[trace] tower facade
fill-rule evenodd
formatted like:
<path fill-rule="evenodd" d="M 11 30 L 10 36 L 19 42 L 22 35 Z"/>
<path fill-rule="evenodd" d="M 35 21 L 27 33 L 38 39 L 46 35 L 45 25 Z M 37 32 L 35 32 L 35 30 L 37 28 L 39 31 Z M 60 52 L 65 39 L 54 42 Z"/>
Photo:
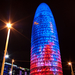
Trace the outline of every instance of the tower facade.
<path fill-rule="evenodd" d="M 38 7 L 35 13 L 34 19 L 33 22 L 32 30 L 31 41 L 31 56 L 30 71 L 30 75 L 63 75 L 62 70 L 61 59 L 59 46 L 58 37 L 56 26 L 53 15 L 49 7 L 46 3 L 41 3 Z"/>

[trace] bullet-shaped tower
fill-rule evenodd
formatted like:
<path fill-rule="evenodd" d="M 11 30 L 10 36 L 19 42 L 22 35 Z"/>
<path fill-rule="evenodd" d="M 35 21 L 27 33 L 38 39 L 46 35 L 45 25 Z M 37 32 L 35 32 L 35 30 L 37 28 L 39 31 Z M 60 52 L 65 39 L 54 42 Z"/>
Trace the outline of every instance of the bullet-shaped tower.
<path fill-rule="evenodd" d="M 41 3 L 38 7 L 35 13 L 35 14 L 33 22 L 32 30 L 31 41 L 31 55 L 30 70 L 30 75 L 63 75 L 62 68 L 61 59 L 59 45 L 58 36 L 56 26 L 53 15 L 49 7 L 46 3 Z"/>

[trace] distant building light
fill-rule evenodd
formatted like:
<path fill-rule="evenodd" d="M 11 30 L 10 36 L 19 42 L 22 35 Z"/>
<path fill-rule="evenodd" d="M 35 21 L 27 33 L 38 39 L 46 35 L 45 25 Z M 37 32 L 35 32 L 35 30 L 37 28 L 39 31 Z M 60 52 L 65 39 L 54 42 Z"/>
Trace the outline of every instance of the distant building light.
<path fill-rule="evenodd" d="M 9 57 L 8 53 L 5 57 L 6 59 L 9 58 Z"/>
<path fill-rule="evenodd" d="M 9 74 L 13 73 L 11 72 L 13 71 L 9 71 Z"/>
<path fill-rule="evenodd" d="M 10 65 L 12 65 L 12 64 L 5 62 L 5 64 Z M 13 65 L 15 67 L 17 67 L 17 65 Z"/>

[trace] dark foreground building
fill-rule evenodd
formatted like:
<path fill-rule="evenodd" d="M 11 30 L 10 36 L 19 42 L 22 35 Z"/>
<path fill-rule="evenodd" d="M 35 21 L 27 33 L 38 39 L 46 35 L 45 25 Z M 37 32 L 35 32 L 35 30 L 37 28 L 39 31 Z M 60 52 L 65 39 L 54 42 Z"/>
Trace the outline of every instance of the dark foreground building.
<path fill-rule="evenodd" d="M 13 68 L 12 75 L 30 75 L 29 69 L 20 67 L 16 66 L 18 65 L 13 65 Z M 5 63 L 4 71 L 3 75 L 11 75 L 10 72 L 11 68 L 11 64 L 9 63 Z"/>
<path fill-rule="evenodd" d="M 59 46 L 58 37 L 56 26 L 53 15 L 48 5 L 44 3 L 41 3 L 38 7 L 35 13 L 34 19 L 33 22 L 32 30 L 31 41 L 31 56 L 30 71 L 30 75 L 63 75 L 62 68 L 61 59 Z"/>

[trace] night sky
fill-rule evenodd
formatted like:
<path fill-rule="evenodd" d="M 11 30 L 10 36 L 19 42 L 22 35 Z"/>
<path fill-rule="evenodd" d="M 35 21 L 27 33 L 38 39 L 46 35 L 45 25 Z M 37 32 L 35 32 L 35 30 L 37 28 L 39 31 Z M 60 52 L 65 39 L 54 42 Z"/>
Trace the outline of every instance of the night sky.
<path fill-rule="evenodd" d="M 1 0 L 0 3 L 0 61 L 2 62 L 3 55 L 5 47 L 5 45 L 7 34 L 7 30 L 9 29 L 5 28 L 3 28 L 7 25 L 3 22 L 9 22 L 9 18 L 12 24 L 13 22 L 14 24 L 11 29 L 9 42 L 8 47 L 8 51 L 7 49 L 9 56 L 10 54 L 10 58 L 5 60 L 8 62 L 11 62 L 11 59 L 14 59 L 15 60 L 14 64 L 15 64 L 22 67 L 29 68 L 30 66 L 30 55 L 31 37 L 31 33 L 32 25 L 35 13 L 36 10 L 40 3 L 44 2 L 48 4 L 52 12 L 56 23 L 58 35 L 60 48 L 62 63 L 63 71 L 63 75 L 71 75 L 70 66 L 67 65 L 68 60 L 73 62 L 73 67 L 75 71 L 75 1 L 73 0 L 69 0 L 71 1 L 67 0 L 62 1 L 54 0 L 43 0 L 37 1 L 39 0 L 31 1 L 33 0 L 28 1 L 28 0 L 27 1 L 23 0 Z"/>

